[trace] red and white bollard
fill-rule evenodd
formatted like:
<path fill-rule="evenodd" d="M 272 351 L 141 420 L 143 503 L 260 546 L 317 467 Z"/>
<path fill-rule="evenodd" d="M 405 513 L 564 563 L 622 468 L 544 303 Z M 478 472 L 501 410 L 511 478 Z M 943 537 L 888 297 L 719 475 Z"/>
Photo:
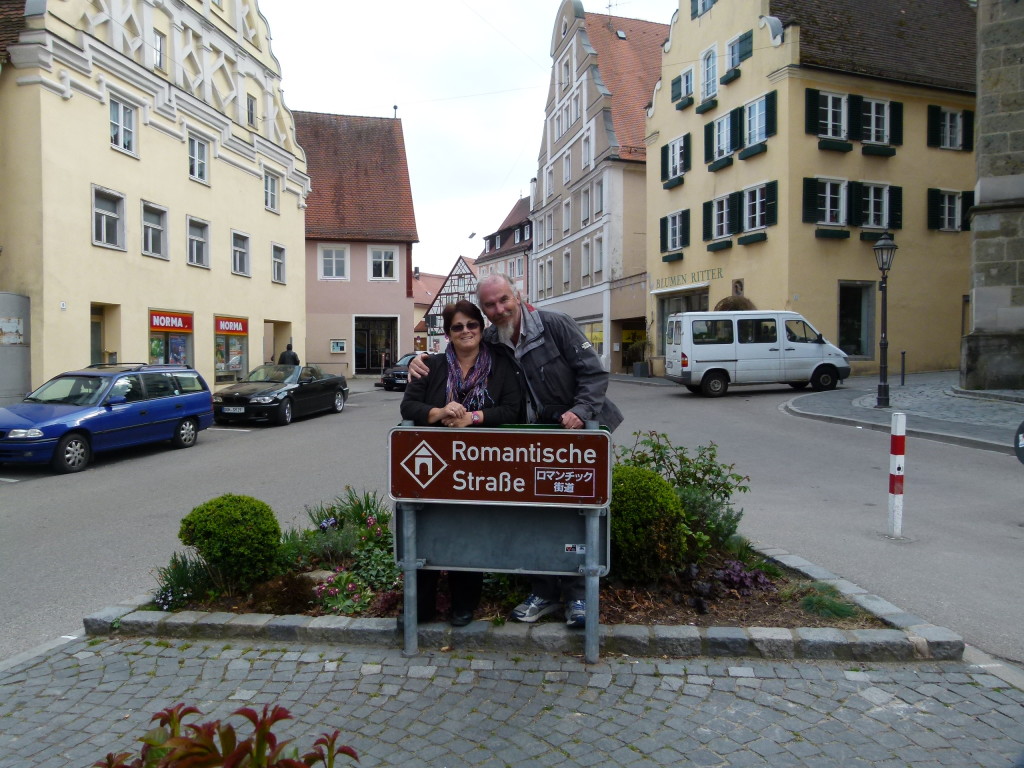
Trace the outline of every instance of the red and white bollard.
<path fill-rule="evenodd" d="M 889 524 L 888 529 L 889 536 L 895 538 L 902 538 L 903 499 L 905 464 L 905 438 L 906 416 L 902 413 L 893 413 L 891 424 L 888 515 Z"/>

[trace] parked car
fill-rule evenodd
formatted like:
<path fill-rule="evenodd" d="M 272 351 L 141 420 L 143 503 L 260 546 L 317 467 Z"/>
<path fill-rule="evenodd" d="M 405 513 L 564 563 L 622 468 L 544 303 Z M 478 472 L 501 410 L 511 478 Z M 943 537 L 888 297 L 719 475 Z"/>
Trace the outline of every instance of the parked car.
<path fill-rule="evenodd" d="M 214 418 L 209 386 L 195 369 L 178 365 L 104 364 L 64 373 L 52 378 L 18 403 L 0 409 L 0 462 L 21 463 L 50 463 L 55 471 L 64 473 L 84 470 L 95 453 L 169 439 L 177 449 L 194 446 L 200 431 L 210 426 Z"/>
<path fill-rule="evenodd" d="M 404 390 L 408 381 L 408 366 L 411 360 L 422 353 L 418 352 L 412 352 L 404 355 L 392 366 L 385 369 L 382 374 L 381 381 L 383 388 L 387 391 L 392 391 L 396 389 Z"/>
<path fill-rule="evenodd" d="M 279 425 L 288 425 L 294 417 L 324 411 L 339 413 L 344 410 L 349 390 L 345 376 L 326 373 L 318 365 L 288 365 L 266 364 L 253 369 L 242 381 L 216 391 L 213 396 L 214 419 L 219 425 L 236 420 L 269 419 Z"/>

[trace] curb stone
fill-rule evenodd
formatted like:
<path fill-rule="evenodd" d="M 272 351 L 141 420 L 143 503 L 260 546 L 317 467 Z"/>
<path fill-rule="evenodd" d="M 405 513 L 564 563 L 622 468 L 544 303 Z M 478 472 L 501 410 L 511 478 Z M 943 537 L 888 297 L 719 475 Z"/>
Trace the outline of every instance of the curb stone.
<path fill-rule="evenodd" d="M 632 656 L 795 658 L 867 661 L 962 660 L 965 646 L 963 638 L 947 628 L 932 625 L 813 563 L 778 548 L 756 547 L 760 554 L 808 578 L 828 583 L 893 629 L 843 630 L 836 628 L 769 628 L 620 625 L 600 626 L 599 639 L 602 652 Z M 141 609 L 152 601 L 150 595 L 142 595 L 103 609 L 82 619 L 86 636 L 120 635 L 215 639 L 241 638 L 393 647 L 403 642 L 394 619 L 321 616 L 215 613 L 188 611 L 169 613 Z M 475 621 L 465 628 L 452 628 L 442 621 L 420 624 L 417 636 L 421 647 L 582 654 L 585 636 L 558 623 L 548 622 L 531 625 L 510 622 L 500 627 L 485 621 Z"/>

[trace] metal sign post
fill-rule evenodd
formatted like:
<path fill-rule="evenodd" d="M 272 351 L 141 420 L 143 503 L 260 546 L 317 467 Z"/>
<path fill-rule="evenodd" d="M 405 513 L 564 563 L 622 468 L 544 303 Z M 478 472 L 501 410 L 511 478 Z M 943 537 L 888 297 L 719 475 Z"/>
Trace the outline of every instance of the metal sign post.
<path fill-rule="evenodd" d="M 586 580 L 585 660 L 595 664 L 599 654 L 599 579 L 608 573 L 610 557 L 609 510 L 611 483 L 611 435 L 589 423 L 587 430 L 564 430 L 559 428 L 455 429 L 398 427 L 389 432 L 389 496 L 396 501 L 396 558 L 405 573 L 405 599 L 404 654 L 418 654 L 416 570 L 464 570 L 574 576 L 582 574 Z"/>

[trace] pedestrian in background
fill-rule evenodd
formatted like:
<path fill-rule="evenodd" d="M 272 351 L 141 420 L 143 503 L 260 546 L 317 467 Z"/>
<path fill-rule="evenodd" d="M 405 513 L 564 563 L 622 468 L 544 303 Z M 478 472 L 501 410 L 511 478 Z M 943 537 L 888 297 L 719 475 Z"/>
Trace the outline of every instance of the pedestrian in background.
<path fill-rule="evenodd" d="M 285 350 L 280 354 L 277 365 L 300 365 L 300 360 L 296 352 L 293 351 L 292 344 L 288 343 Z"/>

